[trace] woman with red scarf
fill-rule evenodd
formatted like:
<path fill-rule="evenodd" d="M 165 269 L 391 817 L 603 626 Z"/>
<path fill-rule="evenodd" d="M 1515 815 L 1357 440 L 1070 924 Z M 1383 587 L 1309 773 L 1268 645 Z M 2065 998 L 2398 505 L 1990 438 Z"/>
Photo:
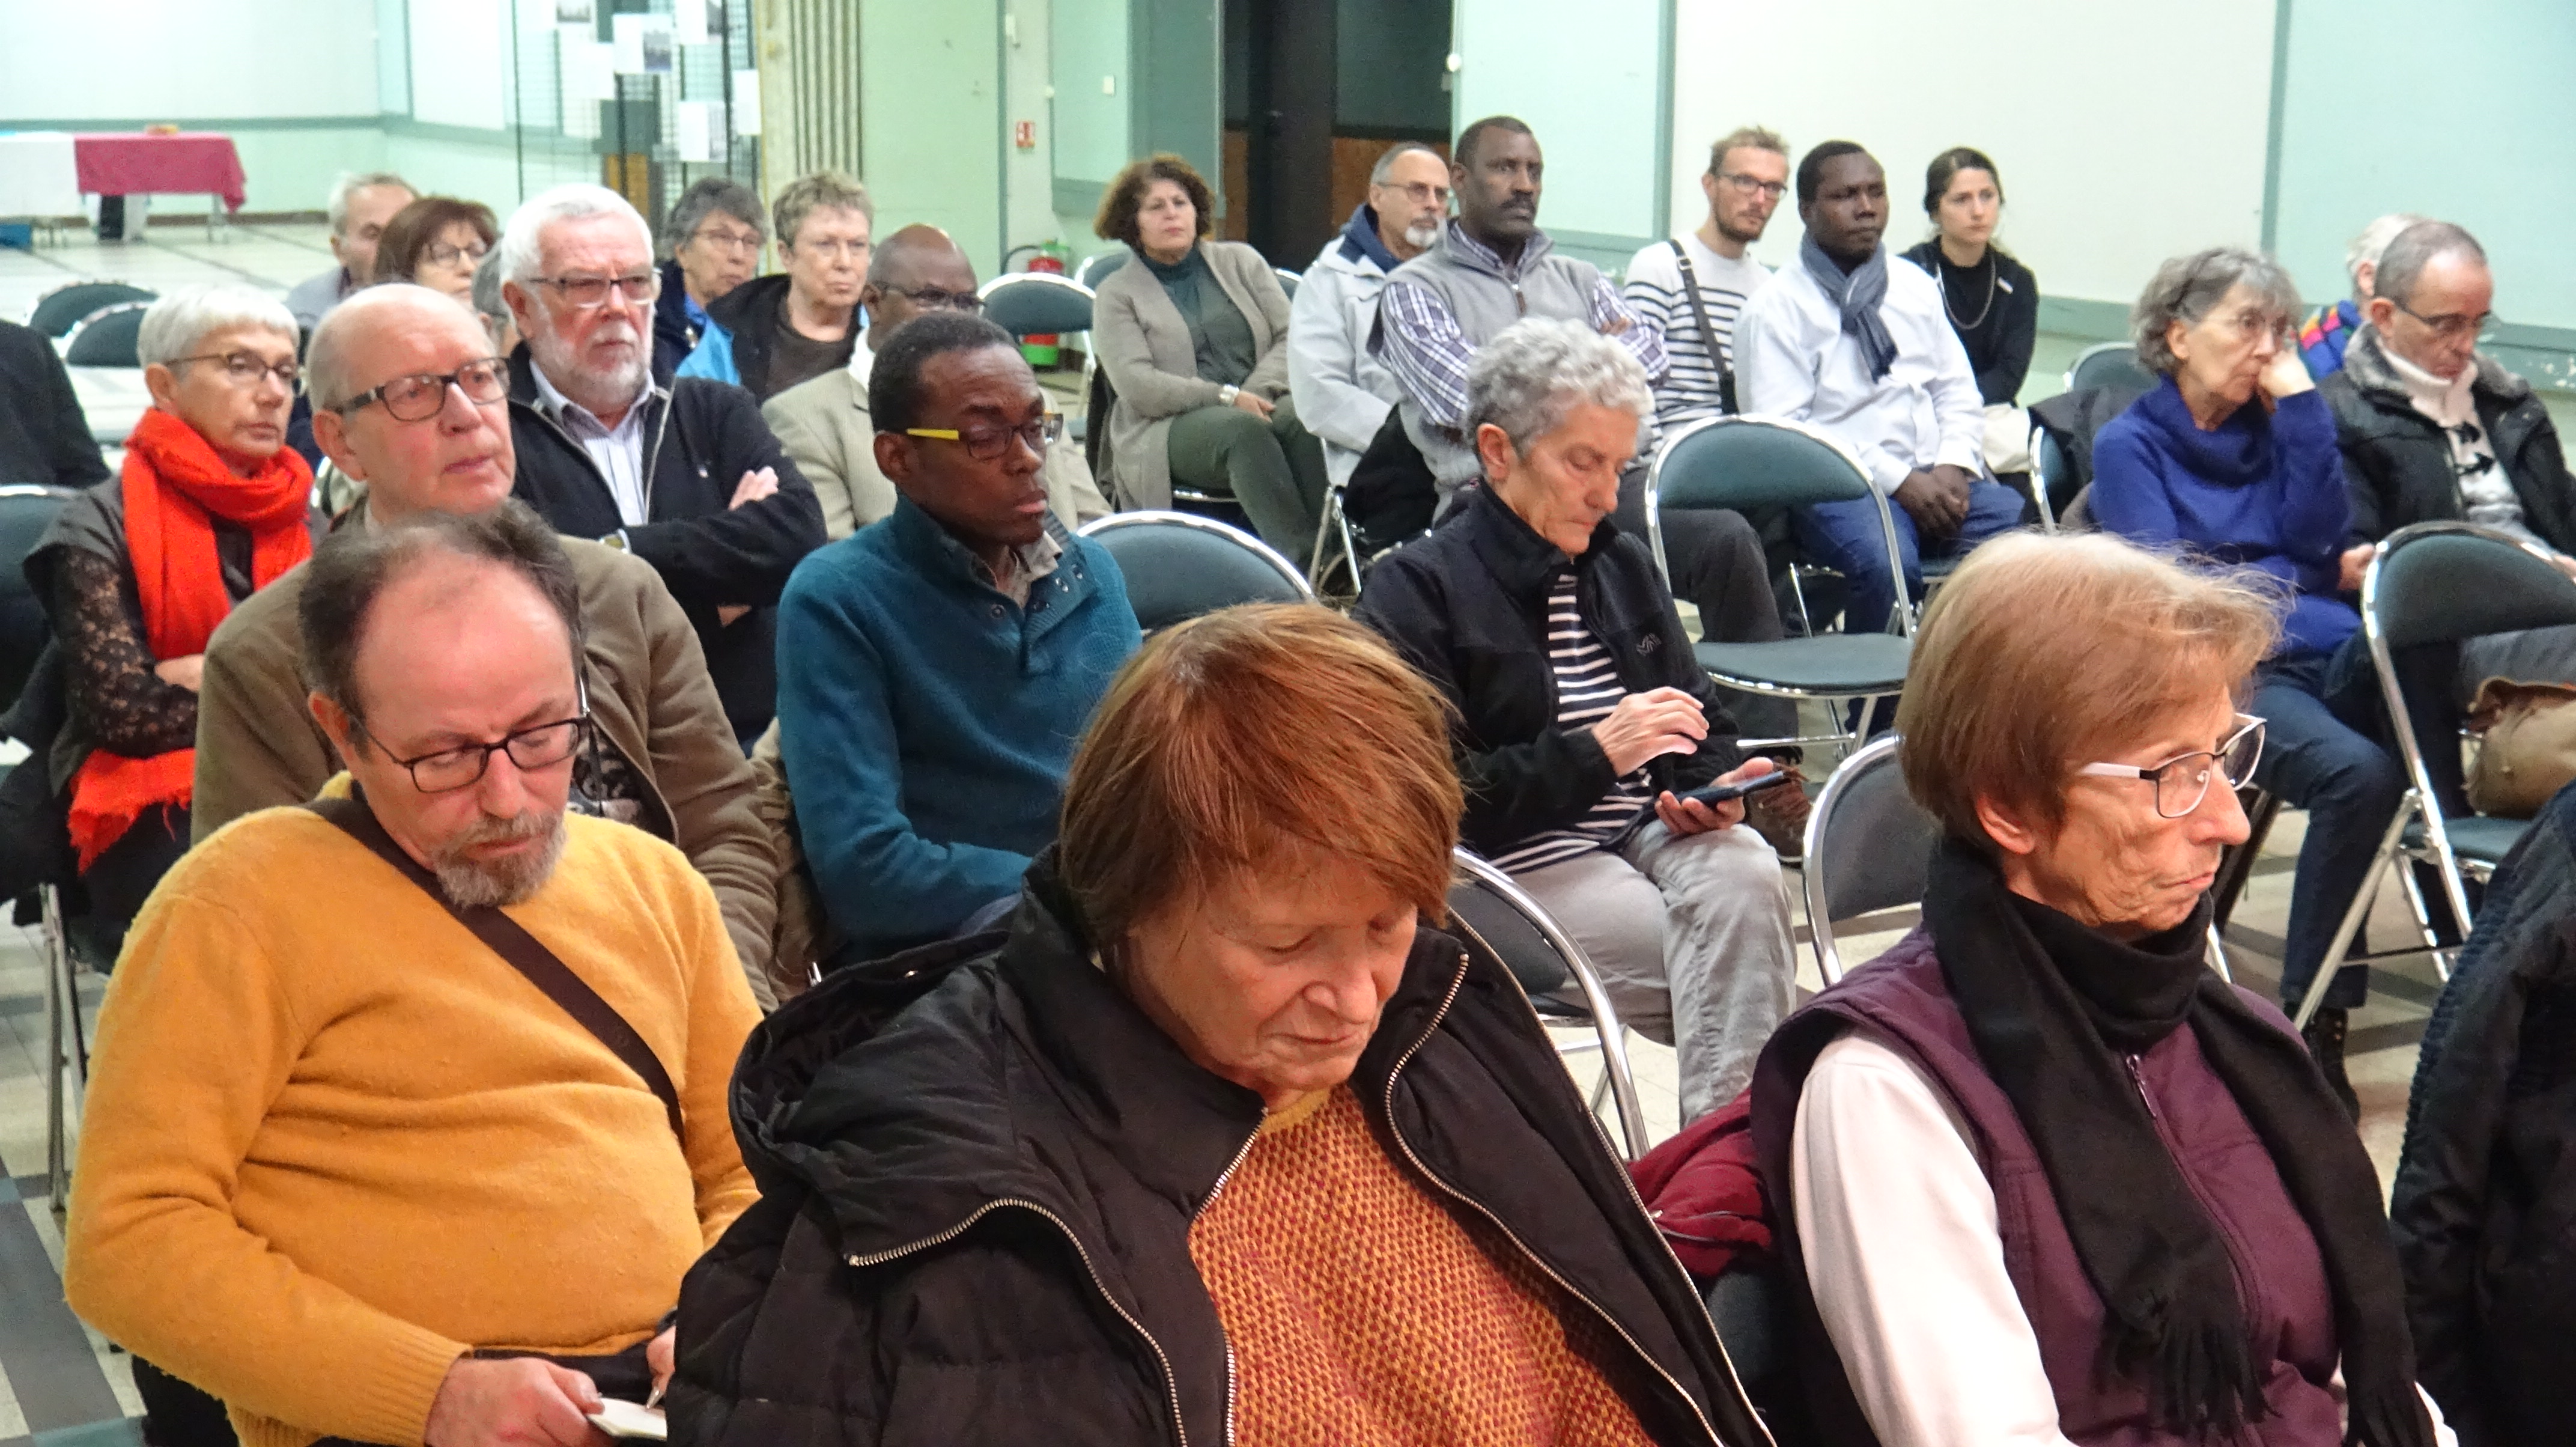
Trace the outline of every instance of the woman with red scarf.
<path fill-rule="evenodd" d="M 188 289 L 155 302 L 141 326 L 138 347 L 153 402 L 128 439 L 121 474 L 69 502 L 27 562 L 28 576 L 48 604 L 65 671 L 69 710 L 49 757 L 56 790 L 68 793 L 70 833 L 90 908 L 84 932 L 106 960 L 158 878 L 188 845 L 198 681 L 208 638 L 236 603 L 307 558 L 312 545 L 309 466 L 283 442 L 297 373 L 298 328 L 281 302 L 251 289 L 227 286 Z"/>

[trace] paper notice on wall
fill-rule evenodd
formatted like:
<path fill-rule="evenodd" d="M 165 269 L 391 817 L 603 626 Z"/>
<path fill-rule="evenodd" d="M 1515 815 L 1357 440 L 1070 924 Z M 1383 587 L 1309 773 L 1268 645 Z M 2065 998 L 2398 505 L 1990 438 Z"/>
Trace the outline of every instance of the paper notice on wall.
<path fill-rule="evenodd" d="M 724 159 L 719 150 L 722 144 L 720 112 L 723 103 L 706 101 L 681 101 L 674 107 L 675 141 L 679 161 L 686 163 L 704 163 Z"/>
<path fill-rule="evenodd" d="M 649 36 L 660 33 L 664 64 L 664 70 L 668 70 L 668 47 L 670 43 L 669 17 L 626 13 L 612 16 L 612 40 L 615 71 L 620 74 L 641 74 L 648 70 Z"/>
<path fill-rule="evenodd" d="M 737 136 L 756 137 L 761 134 L 761 115 L 758 71 L 754 70 L 736 70 L 731 73 L 730 100 L 732 133 Z"/>
<path fill-rule="evenodd" d="M 679 44 L 704 44 L 710 39 L 707 0 L 674 0 L 672 17 Z"/>
<path fill-rule="evenodd" d="M 567 136 L 595 138 L 599 133 L 599 102 L 614 98 L 616 86 L 611 45 L 564 32 L 562 36 L 560 55 L 562 110 L 562 129 Z"/>

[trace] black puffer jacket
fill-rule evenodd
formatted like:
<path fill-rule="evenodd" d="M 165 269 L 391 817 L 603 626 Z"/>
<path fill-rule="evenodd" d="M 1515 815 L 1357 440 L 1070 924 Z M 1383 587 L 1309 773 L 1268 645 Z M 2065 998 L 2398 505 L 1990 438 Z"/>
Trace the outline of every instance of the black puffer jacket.
<path fill-rule="evenodd" d="M 1218 1444 L 1232 1439 L 1232 1358 L 1217 1313 L 1186 1249 L 1189 1226 L 1249 1144 L 1263 1113 L 1258 1095 L 1199 1069 L 1096 969 L 1042 856 L 1007 936 L 941 945 L 837 973 L 755 1030 L 733 1083 L 737 1135 L 763 1194 L 689 1274 L 681 1291 L 678 1374 L 669 1396 L 671 1440 L 682 1447 L 818 1447 L 822 1444 Z M 1383 1144 L 1430 1193 L 1467 1221 L 1496 1223 L 1612 1324 L 1630 1348 L 1602 1365 L 1658 1442 L 1768 1447 L 1688 1280 L 1663 1244 L 1507 971 L 1425 929 L 1352 1081 Z"/>
<path fill-rule="evenodd" d="M 1489 857 L 1578 818 L 1602 800 L 1618 776 L 1588 729 L 1568 732 L 1557 727 L 1558 690 L 1547 648 L 1546 616 L 1550 581 L 1568 559 L 1481 485 L 1430 535 L 1389 555 L 1371 569 L 1354 615 L 1383 635 L 1459 709 L 1454 751 L 1468 795 L 1460 833 L 1467 846 Z M 1736 725 L 1694 654 L 1647 546 L 1604 518 L 1575 566 L 1578 615 L 1612 657 L 1621 687 L 1630 694 L 1671 686 L 1699 700 L 1710 730 L 1694 755 L 1658 757 L 1648 767 L 1655 790 L 1700 788 L 1742 761 Z"/>
<path fill-rule="evenodd" d="M 2463 520 L 2463 506 L 2446 442 L 2433 421 L 2415 408 L 2386 355 L 2384 340 L 2366 325 L 2347 348 L 2343 368 L 2318 385 L 2334 414 L 2352 502 L 2348 542 L 2374 542 L 2418 521 Z M 2571 479 L 2553 420 L 2530 384 L 2480 355 L 2470 389 L 2478 420 L 2524 511 L 2524 524 L 2558 553 L 2576 553 L 2576 479 Z"/>

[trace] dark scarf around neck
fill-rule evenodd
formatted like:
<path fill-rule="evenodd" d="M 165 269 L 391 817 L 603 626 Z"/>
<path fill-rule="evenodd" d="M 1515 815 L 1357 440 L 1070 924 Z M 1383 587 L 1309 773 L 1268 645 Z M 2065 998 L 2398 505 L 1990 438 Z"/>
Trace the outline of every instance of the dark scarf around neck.
<path fill-rule="evenodd" d="M 1846 273 L 1838 262 L 1826 253 L 1810 231 L 1801 242 L 1800 255 L 1802 266 L 1840 311 L 1840 332 L 1854 338 L 1873 382 L 1885 379 L 1896 356 L 1896 347 L 1881 315 L 1888 287 L 1888 255 L 1883 245 L 1873 250 L 1869 258 Z"/>
<path fill-rule="evenodd" d="M 2262 1382 L 2228 1251 L 2163 1142 L 2122 1057 L 2140 1053 L 2184 1025 L 2254 1128 L 2320 1248 L 2332 1293 L 2349 1409 L 2348 1441 L 2370 1447 L 2432 1447 L 2432 1429 L 2418 1397 L 2400 1273 L 2369 1159 L 2299 1040 L 2255 1012 L 2202 964 L 2210 902 L 2174 930 L 2122 943 L 2009 890 L 1994 863 L 1958 841 L 1944 841 L 1933 859 L 1924 912 L 1944 976 L 1986 1070 L 2010 1099 L 2046 1171 L 2077 1254 L 2105 1308 L 2102 1367 L 2143 1387 L 2158 1425 L 2185 1436 L 2220 1441 L 2265 1413 Z"/>

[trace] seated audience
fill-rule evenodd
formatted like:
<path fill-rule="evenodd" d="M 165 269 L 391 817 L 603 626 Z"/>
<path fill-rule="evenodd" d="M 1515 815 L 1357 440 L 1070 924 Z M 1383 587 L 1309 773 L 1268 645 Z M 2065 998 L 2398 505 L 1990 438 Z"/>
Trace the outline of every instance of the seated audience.
<path fill-rule="evenodd" d="M 1966 353 L 1947 315 L 1941 286 L 1916 266 L 1893 264 L 1881 240 L 1889 216 L 1884 171 L 1865 149 L 1849 141 L 1830 141 L 1807 152 L 1796 172 L 1799 215 L 1806 229 L 1798 265 L 1785 270 L 1748 303 L 1736 326 L 1740 400 L 1747 412 L 1812 424 L 1837 438 L 1858 457 L 1872 487 L 1889 502 L 1908 597 L 1922 595 L 1921 557 L 1957 557 L 2020 520 L 2020 495 L 1982 475 L 1983 403 Z M 1893 606 L 1877 503 L 1855 500 L 1798 507 L 1791 517 L 1797 541 L 1814 561 L 1841 573 L 1847 582 L 1846 632 L 1885 629 Z"/>
<path fill-rule="evenodd" d="M 797 178 L 780 191 L 772 207 L 782 273 L 743 281 L 709 302 L 701 339 L 676 370 L 676 376 L 708 378 L 741 385 L 758 401 L 847 364 L 862 325 L 858 300 L 869 265 L 874 205 L 861 183 L 839 172 L 827 170 Z"/>
<path fill-rule="evenodd" d="M 1768 128 L 1743 127 L 1714 142 L 1701 184 L 1710 214 L 1695 231 L 1640 250 L 1630 263 L 1621 299 L 1664 343 L 1669 367 L 1655 385 L 1655 439 L 1660 443 L 1697 421 L 1737 412 L 1732 339 L 1743 305 L 1769 281 L 1772 272 L 1747 252 L 1760 239 L 1787 185 L 1787 144 Z M 1720 642 L 1777 641 L 1785 634 L 1761 538 L 1741 514 L 1722 509 L 1679 509 L 1662 517 L 1666 558 L 1675 595 L 1696 605 L 1704 639 Z M 1728 707 L 1753 735 L 1793 736 L 1800 732 L 1795 701 L 1728 690 Z M 1644 503 L 1649 458 L 1641 457 L 1622 478 L 1617 523 L 1640 540 L 1650 538 Z"/>
<path fill-rule="evenodd" d="M 2330 411 L 2287 340 L 2296 294 L 2287 275 L 2268 257 L 2232 248 L 2216 248 L 2165 262 L 2136 304 L 2132 323 L 2141 362 L 2165 380 L 2104 427 L 2094 444 L 2093 516 L 2101 527 L 2152 547 L 2179 546 L 2272 576 L 2290 597 L 2278 646 L 2253 670 L 2248 710 L 2268 720 L 2273 744 L 2256 782 L 2310 816 L 2295 876 L 2283 958 L 2282 999 L 2297 1008 L 2356 892 L 2367 886 L 2379 840 L 2407 787 L 2401 768 L 2372 737 L 2376 689 L 2363 643 L 2358 612 L 2342 595 L 2357 587 L 2367 549 L 2345 550 L 2350 508 Z M 2341 969 L 2306 1033 L 2320 1065 L 2357 1120 L 2359 1110 L 2342 1066 L 2347 1012 L 2366 998 L 2367 969 Z"/>
<path fill-rule="evenodd" d="M 1928 606 L 1898 718 L 1906 789 L 1941 825 L 1918 930 L 1799 1010 L 1764 1053 L 1752 1097 L 1754 1144 L 1773 1197 L 1773 1232 L 1816 1440 L 1895 1443 L 2250 1442 L 2433 1447 L 2436 1427 L 2413 1379 L 2401 1281 L 2369 1156 L 2280 1014 L 2205 966 L 2210 882 L 2224 850 L 2249 835 L 2235 792 L 2263 747 L 2263 726 L 2236 703 L 2276 632 L 2271 595 L 2238 579 L 2206 576 L 2105 536 L 2006 537 L 1966 561 Z"/>
<path fill-rule="evenodd" d="M 677 368 L 701 342 L 710 319 L 707 307 L 756 275 L 767 232 L 767 218 L 754 189 L 727 176 L 708 176 L 691 184 L 673 205 L 666 224 L 668 258 L 661 267 L 662 289 L 654 312 L 654 378 L 667 385 Z"/>
<path fill-rule="evenodd" d="M 1399 381 L 1405 396 L 1397 411 L 1405 436 L 1420 453 L 1436 482 L 1439 509 L 1445 511 L 1458 488 L 1484 476 L 1479 451 L 1465 420 L 1468 373 L 1478 349 L 1523 317 L 1579 321 L 1612 338 L 1638 358 L 1652 384 L 1668 367 L 1661 332 L 1640 324 L 1608 279 L 1592 264 L 1556 252 L 1551 238 L 1536 226 L 1544 169 L 1543 153 L 1528 125 L 1513 116 L 1491 116 L 1470 124 L 1458 135 L 1449 174 L 1459 211 L 1434 246 L 1392 273 L 1382 294 L 1373 351 Z"/>
<path fill-rule="evenodd" d="M 1116 563 L 1098 543 L 1066 533 L 1050 510 L 1041 470 L 1062 425 L 1010 336 L 989 322 L 943 309 L 907 321 L 876 354 L 868 389 L 877 468 L 899 495 L 888 518 L 818 552 L 792 579 L 780 612 L 779 653 L 798 662 L 780 677 L 779 742 L 802 848 L 827 916 L 845 938 L 844 959 L 865 959 L 940 938 L 989 919 L 1017 893 L 1030 860 L 1054 838 L 1064 772 L 1095 704 L 1141 635 Z"/>
<path fill-rule="evenodd" d="M 972 264 L 946 232 L 924 224 L 900 229 L 872 251 L 867 284 L 859 294 L 867 325 L 853 350 L 849 365 L 779 393 L 762 405 L 762 416 L 818 495 L 828 538 L 839 539 L 890 514 L 898 494 L 876 465 L 874 448 L 877 434 L 866 395 L 876 350 L 899 328 L 917 317 L 943 311 L 975 315 L 981 311 Z M 1079 444 L 1061 436 L 1047 448 L 1042 476 L 1052 513 L 1068 527 L 1077 527 L 1111 511 L 1094 485 Z"/>
<path fill-rule="evenodd" d="M 235 606 L 306 558 L 311 550 L 310 470 L 283 442 L 287 413 L 296 389 L 298 330 L 284 306 L 267 294 L 235 285 L 174 291 L 145 312 L 137 347 L 152 400 L 127 441 L 121 473 L 68 502 L 27 560 L 27 576 L 46 606 L 64 663 L 69 712 L 45 762 L 56 793 L 69 792 L 70 836 L 92 912 L 82 920 L 102 959 L 113 961 L 125 930 L 159 879 L 188 847 L 198 691 L 209 638 Z"/>
<path fill-rule="evenodd" d="M 660 388 L 650 375 L 651 308 L 658 285 L 648 227 L 629 203 L 604 187 L 574 183 L 539 194 L 513 213 L 503 241 L 504 291 L 525 344 L 511 356 L 511 418 L 518 464 L 515 492 L 562 532 L 629 550 L 652 565 L 690 618 L 738 739 L 755 739 L 773 715 L 776 685 L 775 604 L 796 562 L 824 541 L 818 502 L 742 390 L 688 375 Z"/>
<path fill-rule="evenodd" d="M 1364 628 L 1311 605 L 1230 608 L 1162 632 L 1118 678 L 1071 769 L 1061 843 L 1033 867 L 1008 931 L 888 970 L 843 970 L 762 1029 L 737 1078 L 738 1126 L 765 1193 L 688 1279 L 669 1423 L 677 1444 L 1063 1443 L 1738 1443 L 1765 1441 L 1701 1307 L 1507 971 L 1440 932 L 1461 797 L 1437 696 Z"/>
<path fill-rule="evenodd" d="M 1387 149 L 1373 166 L 1366 199 L 1304 273 L 1290 308 L 1286 371 L 1297 417 L 1322 442 L 1327 476 L 1334 485 L 1345 483 L 1402 396 L 1401 384 L 1368 349 L 1386 276 L 1436 243 L 1449 210 L 1449 166 L 1435 149 L 1419 142 L 1401 142 Z"/>
<path fill-rule="evenodd" d="M 0 480 L 79 489 L 106 481 L 110 475 L 59 353 L 44 336 L 16 322 L 0 320 Z"/>
<path fill-rule="evenodd" d="M 667 1372 L 680 1278 L 754 1196 L 724 1105 L 736 1056 L 757 1017 L 707 886 L 669 846 L 566 807 L 584 734 L 579 588 L 557 539 L 532 513 L 506 510 L 341 530 L 315 552 L 298 605 L 311 708 L 349 767 L 350 795 L 254 815 L 190 853 L 156 891 L 104 1003 L 69 1211 L 63 1279 L 70 1304 L 92 1326 L 222 1400 L 248 1443 L 595 1443 L 584 1417 L 610 1395 L 641 1402 Z"/>
<path fill-rule="evenodd" d="M 1793 1004 L 1795 963 L 1780 865 L 1770 845 L 1742 822 L 1745 804 L 1677 799 L 1677 793 L 1770 772 L 1772 761 L 1742 759 L 1732 721 L 1699 666 L 1645 544 L 1611 524 L 1620 473 L 1653 402 L 1642 370 L 1628 351 L 1576 321 L 1529 321 L 1504 330 L 1480 349 L 1470 374 L 1468 408 L 1486 479 L 1449 523 L 1377 564 L 1355 615 L 1385 634 L 1455 707 L 1453 744 L 1466 791 L 1464 842 L 1506 870 L 1564 924 L 1604 977 L 1623 1022 L 1678 1050 L 1684 1123 L 1727 1103 L 1746 1085 L 1763 1042 Z"/>
<path fill-rule="evenodd" d="M 330 229 L 329 243 L 336 265 L 290 288 L 284 302 L 302 330 L 309 333 L 331 308 L 371 281 L 379 237 L 388 222 L 415 199 L 417 193 L 398 175 L 388 172 L 342 175 L 329 193 L 326 213 Z"/>
<path fill-rule="evenodd" d="M 490 209 L 480 203 L 430 195 L 412 202 L 388 222 L 379 240 L 370 283 L 405 282 L 425 286 L 470 307 L 474 278 L 480 263 L 490 254 L 498 238 L 498 226 Z"/>
<path fill-rule="evenodd" d="M 2464 950 L 2425 1028 L 2390 1210 L 2422 1380 L 2464 1441 L 2474 1446 L 2563 1442 L 2569 1429 L 2567 1383 L 2576 1376 L 2576 1336 L 2566 1328 L 2568 1303 L 2576 1300 L 2576 1256 L 2569 1255 L 2571 1187 L 2564 1165 L 2576 1140 L 2576 1121 L 2563 1104 L 2576 1092 L 2576 954 L 2569 950 L 2571 908 L 2576 908 L 2576 789 L 2551 801 L 2491 881 Z"/>
<path fill-rule="evenodd" d="M 753 808 L 751 768 L 737 746 L 685 615 L 646 564 L 589 540 L 564 539 L 582 609 L 583 685 L 590 724 L 574 766 L 573 796 L 580 811 L 632 824 L 676 846 L 713 886 L 744 967 L 756 980 L 767 962 L 778 872 L 770 837 Z M 361 511 L 342 527 L 384 526 L 434 512 L 479 516 L 508 504 L 515 458 L 506 405 L 506 370 L 473 318 L 434 292 L 389 285 L 354 299 L 317 330 L 308 352 L 318 431 L 336 463 L 369 489 Z M 242 814 L 312 799 L 342 765 L 305 706 L 296 608 L 306 577 L 299 570 L 237 607 L 208 645 L 197 718 L 193 826 L 199 843 Z"/>
<path fill-rule="evenodd" d="M 1110 490 L 1125 508 L 1168 508 L 1175 483 L 1231 497 L 1266 542 L 1302 567 L 1310 557 L 1328 486 L 1321 445 L 1299 421 L 1288 387 L 1289 299 L 1268 262 L 1248 244 L 1214 241 L 1213 197 L 1204 179 L 1178 156 L 1159 155 L 1129 165 L 1106 190 L 1094 227 L 1097 236 L 1129 245 L 1140 262 L 1113 271 L 1099 284 L 1092 341 L 1117 397 L 1108 417 Z"/>
<path fill-rule="evenodd" d="M 1902 255 L 1939 283 L 1947 317 L 1965 350 L 1991 426 L 2002 413 L 2020 417 L 2020 436 L 1996 436 L 1985 448 L 1991 457 L 2004 442 L 2015 455 L 2028 451 L 2028 422 L 2014 407 L 2028 372 L 2037 331 L 2038 289 L 2031 269 L 1992 242 L 2005 202 L 1998 169 L 1985 153 L 1963 145 L 1940 153 L 1927 167 L 1924 206 L 1936 233 Z"/>
<path fill-rule="evenodd" d="M 2352 296 L 2324 305 L 2307 315 L 2299 324 L 2295 342 L 2302 360 L 2313 378 L 2321 382 L 2343 365 L 2348 348 L 2364 319 L 2363 309 L 2374 294 L 2376 265 L 2389 244 L 2404 230 L 2429 218 L 2401 211 L 2376 218 L 2347 246 L 2346 270 L 2352 286 Z"/>

